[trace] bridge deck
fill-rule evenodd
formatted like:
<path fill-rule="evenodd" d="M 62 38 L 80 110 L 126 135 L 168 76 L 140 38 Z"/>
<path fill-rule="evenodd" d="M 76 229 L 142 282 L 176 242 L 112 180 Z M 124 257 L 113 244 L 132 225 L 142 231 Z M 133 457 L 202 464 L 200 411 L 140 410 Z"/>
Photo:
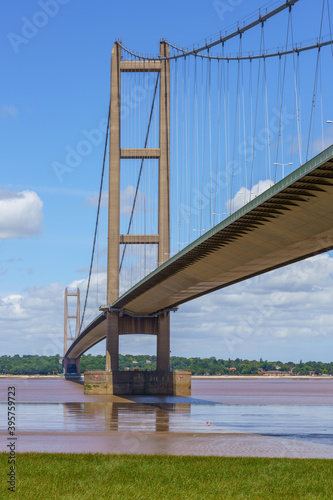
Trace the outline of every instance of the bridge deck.
<path fill-rule="evenodd" d="M 155 270 L 120 297 L 112 305 L 136 315 L 148 315 L 170 307 L 176 306 L 205 294 L 328 250 L 333 249 L 333 145 L 286 177 L 206 233 Z M 95 345 L 98 335 L 92 323 L 90 327 L 90 337 L 83 332 L 81 336 L 86 338 L 84 345 L 89 344 L 88 337 Z M 69 349 L 79 352 L 80 338 Z M 105 334 L 105 321 L 103 327 L 100 322 L 99 330 Z"/>
<path fill-rule="evenodd" d="M 333 145 L 263 193 L 195 241 L 162 265 L 114 302 L 113 306 L 125 309 L 133 314 L 150 314 L 168 307 L 172 307 L 210 292 L 333 248 Z"/>

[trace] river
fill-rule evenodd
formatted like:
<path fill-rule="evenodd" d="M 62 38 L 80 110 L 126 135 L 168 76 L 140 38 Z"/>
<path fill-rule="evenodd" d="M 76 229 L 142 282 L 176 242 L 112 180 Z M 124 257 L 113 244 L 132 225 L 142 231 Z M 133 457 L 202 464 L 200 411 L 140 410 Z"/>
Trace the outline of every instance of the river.
<path fill-rule="evenodd" d="M 192 394 L 191 398 L 142 396 L 84 396 L 82 385 L 60 379 L 13 379 L 0 377 L 0 450 L 5 452 L 8 440 L 7 421 L 7 387 L 15 387 L 16 452 L 59 452 L 141 453 L 150 454 L 289 457 L 306 458 L 333 458 L 333 379 L 284 379 L 280 378 L 246 379 L 192 380 Z"/>

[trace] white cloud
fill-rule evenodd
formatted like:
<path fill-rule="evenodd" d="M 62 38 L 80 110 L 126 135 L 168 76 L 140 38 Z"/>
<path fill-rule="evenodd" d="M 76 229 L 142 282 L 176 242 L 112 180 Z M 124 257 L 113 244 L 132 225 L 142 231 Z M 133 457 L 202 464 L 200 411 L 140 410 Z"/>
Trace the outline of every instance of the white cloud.
<path fill-rule="evenodd" d="M 41 225 L 43 217 L 43 202 L 35 192 L 31 191 L 21 191 L 23 192 L 5 190 L 0 188 L 0 239 L 8 239 L 34 236 L 39 233 L 42 229 Z"/>
<path fill-rule="evenodd" d="M 309 147 L 308 160 L 315 156 L 327 148 L 333 145 L 333 124 L 325 124 L 325 127 L 323 131 L 323 137 L 322 134 L 317 136 L 310 142 Z M 296 154 L 296 160 L 293 165 L 292 170 L 300 166 L 299 144 L 297 138 L 293 139 L 291 135 L 287 141 L 291 143 L 287 151 L 287 156 Z M 301 136 L 300 141 L 302 160 L 301 164 L 305 164 L 305 158 L 307 150 L 308 136 Z"/>
<path fill-rule="evenodd" d="M 123 190 L 121 190 L 120 197 L 120 211 L 121 215 L 130 215 L 132 210 L 134 198 L 136 190 L 134 186 L 129 185 Z M 99 193 L 95 192 L 94 194 L 86 197 L 85 204 L 92 206 L 98 206 Z M 143 210 L 144 202 L 144 195 L 142 192 L 138 191 L 136 202 L 136 213 Z M 101 198 L 101 207 L 108 207 L 108 192 L 103 192 Z"/>
<path fill-rule="evenodd" d="M 96 190 L 93 195 L 88 195 L 85 200 L 85 204 L 89 206 L 98 206 L 99 194 Z M 107 207 L 108 205 L 108 192 L 102 192 L 101 199 L 101 206 L 103 207 Z"/>
<path fill-rule="evenodd" d="M 278 359 L 298 361 L 302 357 L 306 359 L 319 359 L 330 362 L 331 358 L 326 346 L 333 348 L 333 337 L 331 307 L 333 299 L 332 279 L 333 273 L 333 258 L 326 253 L 249 280 L 200 298 L 181 306 L 179 311 L 172 318 L 172 351 L 187 356 L 214 356 L 222 358 L 231 358 L 240 357 L 252 359 Z"/>
<path fill-rule="evenodd" d="M 1 115 L 4 116 L 9 116 L 13 118 L 17 118 L 18 113 L 18 109 L 13 105 L 6 105 L 8 106 L 3 106 L 1 109 Z"/>
<path fill-rule="evenodd" d="M 125 188 L 126 189 L 121 191 L 120 198 L 121 215 L 130 215 L 132 210 L 134 198 L 136 190 L 136 187 L 130 185 Z M 144 207 L 144 194 L 138 190 L 135 208 L 135 212 L 142 211 Z"/>
<path fill-rule="evenodd" d="M 333 290 L 332 286 L 333 268 L 333 255 L 323 254 L 232 286 L 182 305 L 177 313 L 171 315 L 171 355 L 226 358 L 268 359 L 285 361 L 314 360 L 330 361 L 333 345 L 332 312 Z M 63 354 L 63 315 L 64 287 L 56 282 L 47 286 L 31 288 L 1 296 L 0 305 L 0 351 L 11 355 L 35 353 L 40 355 Z M 106 272 L 94 272 L 91 277 L 90 290 L 85 317 L 85 325 L 89 324 L 99 313 L 99 307 L 106 301 Z M 154 354 L 156 350 L 156 339 L 144 336 L 124 336 L 121 341 L 121 353 L 141 353 Z M 81 314 L 85 298 L 88 277 L 69 283 L 69 291 L 75 291 L 78 286 L 81 292 Z M 105 352 L 105 342 L 94 347 L 94 354 Z M 73 298 L 72 308 L 76 305 Z"/>
<path fill-rule="evenodd" d="M 58 283 L 52 283 L 44 287 L 28 288 L 18 293 L 10 293 L 0 298 L 0 330 L 2 334 L 0 338 L 0 352 L 4 354 L 31 354 L 46 355 L 63 354 L 64 318 L 64 291 L 65 287 Z M 91 285 L 85 317 L 86 325 L 99 314 L 99 306 L 104 302 L 103 298 L 106 288 L 106 276 L 104 272 L 104 275 L 92 275 Z M 78 285 L 81 291 L 81 307 L 83 306 L 87 283 L 87 279 L 74 281 L 69 286 L 69 291 L 75 291 Z M 74 314 L 75 302 L 74 298 L 70 297 L 68 302 L 69 306 L 69 314 Z M 99 291 L 97 292 L 97 281 L 99 286 Z"/>
<path fill-rule="evenodd" d="M 107 271 L 107 267 L 102 265 L 96 264 L 95 263 L 92 267 L 92 273 L 102 273 Z M 83 274 L 88 274 L 90 269 L 90 267 L 84 267 L 82 268 L 78 269 L 74 272 L 78 273 Z"/>
<path fill-rule="evenodd" d="M 158 250 L 157 245 L 153 244 L 147 245 L 143 245 L 127 245 L 121 273 L 120 276 L 120 295 L 121 295 L 142 279 L 156 268 L 158 264 Z M 123 246 L 120 246 L 120 254 L 122 257 Z"/>
<path fill-rule="evenodd" d="M 1 352 L 12 355 L 16 353 L 21 354 L 27 354 L 32 353 L 49 355 L 59 353 L 61 354 L 61 332 L 63 334 L 63 297 L 64 291 L 62 286 L 58 284 L 51 284 L 43 288 L 37 288 L 27 289 L 19 293 L 12 293 L 2 297 L 0 300 L 0 329 L 3 334 L 1 337 Z"/>
<path fill-rule="evenodd" d="M 323 138 L 322 135 L 321 135 L 314 139 L 312 146 L 312 150 L 314 155 L 319 154 L 319 153 L 333 144 L 333 124 L 329 124 L 325 130 L 324 131 Z"/>
<path fill-rule="evenodd" d="M 227 201 L 226 205 L 227 207 L 228 213 L 233 213 L 240 209 L 243 206 L 268 189 L 275 183 L 269 179 L 264 180 L 260 180 L 257 184 L 253 185 L 250 190 L 245 187 L 241 187 L 240 189 L 232 199 Z"/>
<path fill-rule="evenodd" d="M 26 316 L 21 306 L 21 302 L 24 296 L 17 294 L 11 294 L 1 299 L 1 319 L 8 319 L 15 318 L 16 320 L 20 319 L 24 319 Z"/>

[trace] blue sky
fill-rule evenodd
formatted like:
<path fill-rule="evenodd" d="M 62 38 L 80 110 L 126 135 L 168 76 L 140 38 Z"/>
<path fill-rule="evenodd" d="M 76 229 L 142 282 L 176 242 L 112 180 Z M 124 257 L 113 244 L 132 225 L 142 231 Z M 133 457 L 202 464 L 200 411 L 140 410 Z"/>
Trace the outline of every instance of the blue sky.
<path fill-rule="evenodd" d="M 111 49 L 115 39 L 120 38 L 126 46 L 147 54 L 158 53 L 160 39 L 165 38 L 181 46 L 189 46 L 221 30 L 263 6 L 263 0 L 247 2 L 240 0 L 213 1 L 125 2 L 73 0 L 18 1 L 1 3 L 0 58 L 2 66 L 0 109 L 1 144 L 0 219 L 0 352 L 5 354 L 62 353 L 63 323 L 63 293 L 66 286 L 85 286 L 90 259 L 96 209 L 91 201 L 99 187 L 106 117 L 109 94 Z M 279 359 L 283 360 L 314 359 L 330 360 L 333 344 L 332 319 L 330 315 L 332 293 L 331 288 L 332 256 L 327 255 L 278 271 L 197 300 L 182 307 L 172 318 L 172 353 L 180 355 Z M 316 37 L 322 2 L 300 0 L 295 7 L 295 41 L 304 41 Z M 93 316 L 102 302 L 105 282 L 105 240 L 101 232 L 98 249 L 100 260 L 94 277 L 89 316 Z M 54 170 L 55 162 L 64 163 L 69 152 L 76 151 L 80 143 L 94 130 L 96 143 L 87 153 L 73 159 L 73 168 L 59 179 Z M 135 337 L 121 340 L 121 352 L 154 353 L 155 340 Z M 268 313 L 260 314 L 255 327 L 242 329 L 242 324 L 253 324 L 257 303 L 265 297 L 273 297 Z M 279 39 L 278 23 L 273 30 L 266 32 L 266 47 L 275 47 Z M 103 208 L 100 224 L 106 226 L 106 214 Z M 94 352 L 104 352 L 105 346 L 103 342 Z M 326 140 L 331 138 L 328 126 Z M 289 285 L 291 275 L 295 281 Z"/>

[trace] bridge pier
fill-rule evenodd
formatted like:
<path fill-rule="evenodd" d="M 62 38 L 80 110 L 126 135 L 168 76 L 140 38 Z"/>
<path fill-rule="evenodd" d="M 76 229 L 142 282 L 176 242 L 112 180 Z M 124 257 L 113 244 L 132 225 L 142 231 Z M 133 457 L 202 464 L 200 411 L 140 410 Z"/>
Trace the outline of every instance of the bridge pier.
<path fill-rule="evenodd" d="M 153 316 L 134 316 L 120 310 L 116 310 L 111 307 L 105 309 L 107 314 L 106 343 L 106 371 L 88 371 L 84 373 L 84 388 L 85 394 L 129 395 L 138 394 L 191 396 L 191 372 L 170 371 L 170 311 L 165 311 Z M 129 334 L 148 334 L 157 336 L 157 371 L 119 371 L 119 335 L 127 335 Z"/>
<path fill-rule="evenodd" d="M 114 372 L 98 371 L 86 371 L 84 374 L 84 393 L 87 395 L 94 395 L 98 394 L 109 395 L 160 395 L 191 396 L 191 373 L 187 371 L 177 371 L 172 372 L 144 371 L 118 371 Z"/>
<path fill-rule="evenodd" d="M 106 372 L 114 372 L 119 370 L 119 335 L 130 334 L 148 334 L 157 336 L 157 371 L 166 372 L 170 371 L 170 311 L 163 312 L 157 316 L 148 317 L 140 317 L 130 316 L 123 312 L 107 310 L 106 341 Z"/>
<path fill-rule="evenodd" d="M 64 374 L 66 379 L 80 377 L 81 374 L 80 369 L 80 357 L 74 358 L 70 358 L 64 357 L 63 360 Z"/>

